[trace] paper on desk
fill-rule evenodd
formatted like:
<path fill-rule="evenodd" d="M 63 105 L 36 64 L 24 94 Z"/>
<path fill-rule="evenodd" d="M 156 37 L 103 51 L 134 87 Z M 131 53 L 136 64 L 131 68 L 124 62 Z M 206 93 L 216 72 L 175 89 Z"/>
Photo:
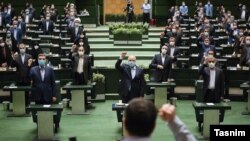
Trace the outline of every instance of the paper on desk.
<path fill-rule="evenodd" d="M 50 107 L 52 105 L 43 105 L 43 107 Z"/>
<path fill-rule="evenodd" d="M 215 104 L 213 103 L 206 103 L 208 105 L 210 106 Z"/>
<path fill-rule="evenodd" d="M 9 86 L 9 88 L 17 88 L 17 86 Z"/>

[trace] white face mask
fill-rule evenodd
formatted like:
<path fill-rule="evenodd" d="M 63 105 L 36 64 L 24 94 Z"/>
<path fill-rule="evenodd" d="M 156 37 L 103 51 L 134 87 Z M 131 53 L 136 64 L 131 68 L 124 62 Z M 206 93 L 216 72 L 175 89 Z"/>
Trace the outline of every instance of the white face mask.
<path fill-rule="evenodd" d="M 164 56 L 167 52 L 167 50 L 166 49 L 162 49 L 161 52 Z"/>
<path fill-rule="evenodd" d="M 246 41 L 246 45 L 250 45 L 250 41 Z"/>
<path fill-rule="evenodd" d="M 213 69 L 214 67 L 215 69 L 215 63 L 210 63 L 208 64 L 209 68 Z"/>
<path fill-rule="evenodd" d="M 170 42 L 169 44 L 170 46 L 174 46 L 175 44 L 175 42 Z"/>
<path fill-rule="evenodd" d="M 82 51 L 78 51 L 79 56 L 83 56 L 84 52 Z"/>
<path fill-rule="evenodd" d="M 176 29 L 172 29 L 172 32 L 175 33 L 178 31 Z"/>
<path fill-rule="evenodd" d="M 22 48 L 24 49 L 20 49 L 20 53 L 23 54 L 25 53 L 26 49 Z"/>
<path fill-rule="evenodd" d="M 83 42 L 80 42 L 79 45 L 82 46 L 83 46 Z"/>
<path fill-rule="evenodd" d="M 136 65 L 135 61 L 128 61 L 128 65 L 132 68 L 136 66 Z"/>
<path fill-rule="evenodd" d="M 35 44 L 34 48 L 37 49 L 40 47 L 36 45 Z"/>
<path fill-rule="evenodd" d="M 1 44 L 0 42 L 0 46 L 3 47 L 5 47 L 3 46 L 5 45 L 3 41 Z"/>
<path fill-rule="evenodd" d="M 209 44 L 208 42 L 204 42 L 204 43 L 207 47 Z"/>
<path fill-rule="evenodd" d="M 210 34 L 208 32 L 204 32 L 204 35 L 207 36 Z"/>

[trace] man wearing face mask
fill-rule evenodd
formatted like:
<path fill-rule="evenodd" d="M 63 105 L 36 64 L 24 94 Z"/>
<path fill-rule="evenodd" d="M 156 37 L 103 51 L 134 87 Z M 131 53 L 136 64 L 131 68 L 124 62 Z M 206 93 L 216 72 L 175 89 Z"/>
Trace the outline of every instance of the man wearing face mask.
<path fill-rule="evenodd" d="M 41 26 L 41 30 L 42 30 L 44 35 L 52 35 L 54 28 L 54 24 L 52 20 L 50 19 L 50 15 L 49 14 L 47 15 L 46 16 L 45 20 L 43 20 Z"/>
<path fill-rule="evenodd" d="M 32 45 L 32 49 L 31 49 L 29 54 L 32 55 L 33 62 L 33 66 L 35 66 L 39 65 L 38 62 L 38 55 L 43 53 L 43 50 L 39 47 L 39 43 L 38 42 L 34 42 Z"/>
<path fill-rule="evenodd" d="M 0 67 L 6 67 L 10 66 L 11 60 L 12 62 L 10 47 L 9 49 L 5 42 L 1 39 L 0 40 Z"/>
<path fill-rule="evenodd" d="M 249 35 L 245 37 L 245 43 L 242 44 L 242 51 L 239 64 L 241 65 L 239 66 L 250 66 L 250 37 Z"/>
<path fill-rule="evenodd" d="M 180 48 L 175 46 L 175 38 L 174 37 L 170 37 L 168 47 L 169 45 L 167 53 L 171 58 L 172 59 L 172 63 L 174 63 L 178 60 L 177 59 L 180 55 Z"/>
<path fill-rule="evenodd" d="M 13 25 L 9 30 L 11 34 L 12 40 L 13 38 L 16 42 L 18 46 L 21 42 L 22 40 L 22 32 L 18 27 L 17 29 L 18 22 L 19 21 L 15 20 L 13 21 Z"/>
<path fill-rule="evenodd" d="M 161 49 L 161 53 L 160 54 L 156 54 L 153 58 L 149 66 L 150 69 L 154 69 L 153 81 L 158 82 L 167 82 L 171 81 L 172 77 L 172 61 L 173 61 L 170 56 L 169 57 L 168 50 L 169 50 L 167 45 L 163 45 Z M 172 88 L 168 88 L 168 95 L 167 97 L 169 98 L 173 96 L 174 94 L 174 89 Z"/>
<path fill-rule="evenodd" d="M 204 56 L 205 55 L 209 52 L 207 51 L 211 51 L 215 52 L 213 53 L 216 54 L 215 51 L 215 46 L 210 44 L 210 38 L 208 37 L 207 36 L 204 40 L 204 42 L 201 42 L 199 45 L 200 49 L 198 57 L 200 63 L 201 60 Z"/>
<path fill-rule="evenodd" d="M 31 81 L 31 93 L 30 97 L 31 101 L 33 101 L 37 104 L 52 104 L 57 101 L 56 94 L 55 76 L 53 68 L 46 66 L 46 58 L 45 54 L 39 54 L 38 57 L 38 64 L 40 65 L 32 67 L 29 74 Z M 57 132 L 57 130 L 59 127 L 60 118 L 58 118 L 61 114 L 60 112 L 56 112 L 58 117 L 54 117 L 55 128 L 55 132 Z M 32 113 L 34 123 L 35 122 L 36 122 L 35 118 L 36 114 L 37 113 Z"/>
<path fill-rule="evenodd" d="M 89 56 L 83 53 L 85 52 L 84 47 L 81 46 L 79 47 L 77 52 L 74 52 L 75 48 L 73 45 L 71 51 L 69 54 L 69 58 L 71 59 L 73 67 L 73 76 L 74 84 L 79 85 L 85 85 L 89 83 L 91 79 L 92 72 L 91 67 L 91 60 Z"/>
<path fill-rule="evenodd" d="M 184 4 L 186 3 L 183 1 L 181 6 L 179 8 L 180 12 L 183 17 L 187 17 L 188 15 L 188 6 Z"/>
<path fill-rule="evenodd" d="M 18 52 L 14 53 L 13 58 L 11 63 L 11 67 L 16 67 L 16 85 L 19 86 L 25 86 L 30 85 L 30 80 L 29 73 L 32 66 L 32 56 L 30 54 L 26 53 L 26 48 L 25 44 L 21 44 L 23 43 L 19 44 L 19 55 Z M 29 103 L 29 91 L 26 91 L 25 94 L 25 101 L 26 107 Z"/>
<path fill-rule="evenodd" d="M 23 36 L 26 35 L 26 24 L 27 23 L 23 22 L 22 16 L 18 16 L 18 21 L 17 28 L 21 30 Z"/>
<path fill-rule="evenodd" d="M 115 67 L 119 72 L 121 75 L 121 81 L 119 82 L 119 86 L 118 91 L 120 98 L 121 99 L 123 103 L 127 103 L 134 98 L 139 97 L 144 97 L 145 83 L 144 74 L 144 70 L 136 65 L 136 58 L 134 55 L 130 55 L 128 58 L 128 63 L 126 64 L 121 64 L 123 59 L 126 57 L 127 52 L 122 52 L 119 59 L 117 61 L 115 65 Z"/>
<path fill-rule="evenodd" d="M 207 57 L 206 59 L 200 67 L 199 70 L 199 74 L 201 75 L 204 82 L 203 83 L 203 88 L 202 93 L 204 100 L 204 102 L 208 102 L 217 103 L 221 102 L 222 99 L 223 101 L 224 96 L 225 88 L 224 90 L 225 84 L 224 75 L 223 70 L 218 67 L 216 67 L 216 58 L 212 57 Z"/>
<path fill-rule="evenodd" d="M 74 42 L 79 41 L 81 33 L 82 35 L 83 33 L 85 37 L 86 35 L 83 29 L 83 28 L 80 23 L 81 23 L 81 20 L 78 18 L 77 18 L 74 20 L 75 24 L 73 27 L 69 28 L 68 33 L 69 34 L 71 38 L 71 42 Z"/>

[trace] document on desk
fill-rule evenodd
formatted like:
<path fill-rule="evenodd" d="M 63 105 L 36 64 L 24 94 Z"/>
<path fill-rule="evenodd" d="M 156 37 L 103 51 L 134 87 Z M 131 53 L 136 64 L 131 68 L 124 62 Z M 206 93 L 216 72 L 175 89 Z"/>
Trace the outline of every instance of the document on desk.
<path fill-rule="evenodd" d="M 9 86 L 9 88 L 17 88 L 17 86 Z"/>
<path fill-rule="evenodd" d="M 215 103 L 206 103 L 206 105 L 211 106 L 215 105 L 213 104 Z"/>
<path fill-rule="evenodd" d="M 51 106 L 52 105 L 44 105 L 42 106 L 47 108 Z"/>

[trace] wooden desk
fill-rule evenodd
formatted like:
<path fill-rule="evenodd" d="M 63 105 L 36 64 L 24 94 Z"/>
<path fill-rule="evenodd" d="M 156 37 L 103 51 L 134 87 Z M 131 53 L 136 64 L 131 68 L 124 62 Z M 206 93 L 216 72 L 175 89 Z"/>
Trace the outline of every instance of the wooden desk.
<path fill-rule="evenodd" d="M 204 139 L 208 139 L 210 134 L 210 125 L 218 125 L 220 122 L 220 111 L 223 110 L 230 110 L 231 108 L 231 106 L 226 103 L 213 103 L 213 105 L 208 105 L 207 103 L 193 102 L 193 106 L 196 112 L 197 111 L 204 111 L 203 122 L 203 129 L 202 134 L 204 134 L 200 137 L 197 138 Z"/>
<path fill-rule="evenodd" d="M 160 107 L 165 103 L 167 102 L 167 88 L 172 88 L 176 86 L 175 82 L 164 83 L 156 82 L 148 82 L 147 85 L 149 87 L 153 87 L 155 88 L 154 93 L 154 102 L 156 106 L 157 107 L 159 108 Z"/>
<path fill-rule="evenodd" d="M 15 86 L 14 84 L 10 84 L 12 85 L 6 86 L 3 87 L 3 91 L 8 91 L 12 92 L 12 94 L 13 110 L 11 114 L 8 114 L 8 116 L 28 116 L 30 115 L 26 114 L 25 101 L 25 91 L 30 91 L 31 87 L 32 86 Z"/>
<path fill-rule="evenodd" d="M 63 108 L 64 107 L 60 104 L 44 105 L 42 105 L 32 104 L 27 107 L 27 110 L 33 113 L 36 113 L 37 115 L 37 128 L 38 140 L 53 140 L 54 138 L 54 113 L 56 113 L 58 117 L 61 112 L 62 112 Z"/>
<path fill-rule="evenodd" d="M 72 112 L 69 114 L 89 114 L 86 111 L 85 94 L 85 90 L 89 90 L 93 89 L 93 86 L 91 85 L 71 85 L 71 83 L 69 83 L 64 86 L 63 85 L 63 90 L 71 91 Z"/>
<path fill-rule="evenodd" d="M 250 115 L 250 85 L 248 81 L 246 82 L 241 84 L 240 87 L 241 89 L 246 90 L 248 91 L 248 95 L 247 106 L 247 110 L 242 112 L 243 115 Z"/>

